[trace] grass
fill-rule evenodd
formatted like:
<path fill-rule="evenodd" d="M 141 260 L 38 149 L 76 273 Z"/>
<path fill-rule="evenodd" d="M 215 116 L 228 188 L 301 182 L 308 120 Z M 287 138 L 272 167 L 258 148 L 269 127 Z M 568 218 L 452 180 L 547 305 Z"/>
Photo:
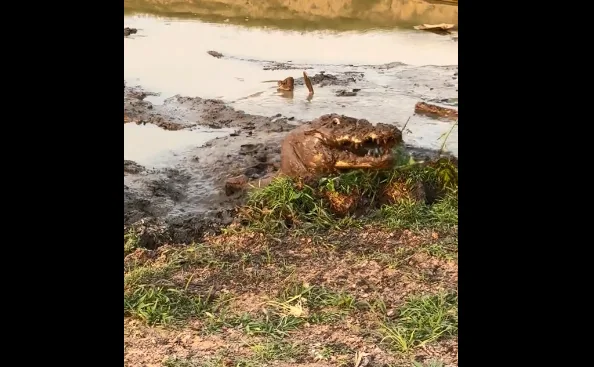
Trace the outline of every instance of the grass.
<path fill-rule="evenodd" d="M 391 229 L 411 228 L 416 229 L 439 226 L 446 227 L 456 226 L 458 221 L 457 192 L 458 169 L 451 160 L 442 159 L 435 162 L 424 163 L 410 162 L 386 171 L 352 171 L 341 175 L 323 178 L 318 182 L 312 183 L 296 182 L 286 177 L 279 177 L 265 188 L 251 192 L 245 207 L 241 208 L 240 213 L 244 223 L 251 229 L 272 233 L 281 233 L 291 229 L 319 230 L 328 229 L 339 229 L 352 226 L 357 222 L 368 222 L 369 218 Z"/>
<path fill-rule="evenodd" d="M 129 229 L 124 235 L 124 256 L 132 252 L 137 248 L 140 241 L 140 240 L 137 234 L 134 229 Z"/>
<path fill-rule="evenodd" d="M 271 362 L 294 361 L 298 361 L 306 355 L 306 351 L 303 345 L 276 340 L 270 341 L 265 340 L 257 342 L 245 344 L 246 350 L 249 351 L 249 356 L 233 358 L 232 353 L 219 353 L 219 355 L 208 358 L 202 358 L 198 359 L 188 358 L 168 357 L 163 363 L 163 367 L 225 367 L 229 366 L 240 367 L 251 367 L 264 366 Z"/>
<path fill-rule="evenodd" d="M 433 359 L 424 363 L 413 361 L 412 366 L 413 367 L 444 367 L 445 364 L 441 361 Z"/>
<path fill-rule="evenodd" d="M 436 341 L 443 337 L 456 335 L 458 328 L 458 318 L 457 309 L 458 303 L 457 294 L 452 293 L 450 294 L 442 294 L 411 298 L 400 310 L 398 318 L 395 322 L 383 322 L 381 331 L 384 335 L 384 340 L 388 342 L 392 348 L 400 352 L 407 353 L 414 348 Z"/>
<path fill-rule="evenodd" d="M 392 171 L 367 173 L 357 171 L 308 183 L 279 178 L 263 189 L 251 192 L 246 205 L 238 210 L 242 225 L 227 228 L 221 235 L 205 239 L 204 243 L 181 246 L 164 246 L 154 249 L 140 249 L 138 236 L 133 230 L 124 233 L 124 320 L 136 320 L 125 340 L 125 360 L 156 353 L 152 362 L 168 367 L 203 367 L 236 366 L 251 367 L 297 363 L 318 363 L 324 366 L 352 366 L 370 350 L 380 366 L 450 367 L 457 358 L 457 279 L 458 227 L 457 168 L 447 160 L 427 163 L 405 162 Z M 153 326 L 161 326 L 159 337 L 168 347 L 162 350 L 151 342 Z M 426 346 L 437 350 L 431 356 L 423 355 Z M 184 342 L 179 333 L 187 333 L 192 341 Z M 148 344 L 138 336 L 148 334 Z M 172 350 L 190 352 L 176 356 Z M 423 187 L 423 196 L 416 193 L 418 187 Z M 228 346 L 212 348 L 209 343 Z"/>
<path fill-rule="evenodd" d="M 244 314 L 231 322 L 237 325 L 248 335 L 253 336 L 265 336 L 271 338 L 282 338 L 288 336 L 290 331 L 296 330 L 306 322 L 302 318 L 291 315 L 274 313 L 269 310 L 264 310 L 263 315 L 255 318 L 248 314 Z"/>
<path fill-rule="evenodd" d="M 391 205 L 383 205 L 379 211 L 379 219 L 384 221 L 384 225 L 391 229 L 403 229 L 442 228 L 448 228 L 457 225 L 458 221 L 458 204 L 456 192 L 448 192 L 444 197 L 432 205 L 407 199 Z"/>
<path fill-rule="evenodd" d="M 139 286 L 132 291 L 124 294 L 124 314 L 137 317 L 141 319 L 150 325 L 163 324 L 170 324 L 178 321 L 182 321 L 193 316 L 198 316 L 208 309 L 211 300 L 210 295 L 202 296 L 196 296 L 189 293 L 185 290 L 181 290 L 173 288 L 150 286 Z"/>
<path fill-rule="evenodd" d="M 300 357 L 304 353 L 304 349 L 301 345 L 280 341 L 282 342 L 274 342 L 256 343 L 249 346 L 254 355 L 254 359 L 261 362 L 280 361 L 284 361 Z"/>

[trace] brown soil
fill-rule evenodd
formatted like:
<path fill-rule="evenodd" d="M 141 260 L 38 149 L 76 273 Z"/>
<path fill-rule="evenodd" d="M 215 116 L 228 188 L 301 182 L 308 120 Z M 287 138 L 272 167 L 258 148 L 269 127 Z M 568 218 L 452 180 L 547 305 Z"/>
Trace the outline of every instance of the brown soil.
<path fill-rule="evenodd" d="M 398 314 L 398 309 L 410 295 L 431 294 L 441 291 L 456 291 L 458 278 L 456 252 L 450 260 L 432 255 L 425 249 L 457 234 L 430 231 L 415 233 L 409 231 L 387 232 L 368 227 L 363 229 L 331 233 L 323 237 L 291 236 L 278 239 L 254 233 L 220 235 L 208 238 L 205 244 L 212 265 L 188 266 L 170 277 L 177 285 L 202 294 L 214 286 L 213 293 L 231 298 L 227 314 L 239 314 L 262 315 L 268 301 L 275 298 L 293 285 L 302 283 L 348 293 L 360 304 L 370 305 L 379 300 L 385 304 L 385 311 L 373 310 L 367 307 L 358 307 L 336 319 L 314 324 L 303 324 L 280 340 L 263 336 L 254 336 L 236 327 L 221 327 L 211 332 L 206 331 L 207 317 L 192 319 L 178 327 L 149 327 L 140 321 L 129 317 L 124 319 L 125 366 L 161 366 L 163 361 L 174 358 L 189 360 L 199 367 L 210 358 L 219 357 L 224 365 L 234 366 L 241 361 L 252 361 L 254 366 L 325 366 L 352 365 L 356 352 L 368 354 L 365 358 L 373 363 L 368 366 L 411 366 L 411 359 L 419 361 L 437 358 L 449 366 L 457 366 L 457 340 L 447 338 L 416 349 L 410 354 L 397 353 L 381 340 L 378 324 L 382 317 L 392 318 Z M 298 351 L 285 361 L 259 361 L 253 345 L 263 345 L 269 343 L 293 344 Z M 154 251 L 138 251 L 125 257 L 125 263 L 146 266 L 159 266 L 174 248 L 167 246 Z"/>

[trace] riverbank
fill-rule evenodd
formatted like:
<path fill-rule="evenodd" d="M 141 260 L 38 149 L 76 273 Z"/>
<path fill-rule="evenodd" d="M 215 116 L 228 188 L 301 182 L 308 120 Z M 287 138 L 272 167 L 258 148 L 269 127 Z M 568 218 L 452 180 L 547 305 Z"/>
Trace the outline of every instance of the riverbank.
<path fill-rule="evenodd" d="M 124 15 L 149 14 L 157 16 L 197 19 L 208 22 L 224 22 L 250 27 L 269 27 L 281 29 L 319 30 L 326 29 L 339 31 L 356 30 L 367 30 L 373 28 L 392 28 L 396 26 L 409 29 L 418 24 L 458 23 L 458 9 L 457 4 L 436 1 L 432 2 L 421 0 L 393 0 L 371 1 L 352 0 L 274 1 L 269 0 L 257 1 L 220 0 L 188 1 L 124 0 Z"/>

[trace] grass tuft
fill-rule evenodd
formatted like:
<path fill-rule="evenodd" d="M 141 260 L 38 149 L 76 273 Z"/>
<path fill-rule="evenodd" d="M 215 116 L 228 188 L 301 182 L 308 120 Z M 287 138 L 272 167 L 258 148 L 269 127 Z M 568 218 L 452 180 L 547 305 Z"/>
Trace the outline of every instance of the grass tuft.
<path fill-rule="evenodd" d="M 244 216 L 248 217 L 255 228 L 274 232 L 287 229 L 301 224 L 312 223 L 310 224 L 323 227 L 332 224 L 332 218 L 322 201 L 317 198 L 312 187 L 305 185 L 299 185 L 288 178 L 284 177 L 278 177 L 271 184 L 260 190 L 251 191 L 248 198 L 247 206 L 243 211 Z"/>
<path fill-rule="evenodd" d="M 440 339 L 446 336 L 456 335 L 458 330 L 458 311 L 457 313 L 458 301 L 457 294 L 453 293 L 448 294 L 442 294 L 412 298 L 401 307 L 397 320 L 394 322 L 386 322 L 382 324 L 380 330 L 384 336 L 383 341 L 387 341 L 393 349 L 406 354 L 415 348 Z"/>
<path fill-rule="evenodd" d="M 304 354 L 304 350 L 302 346 L 297 344 L 280 341 L 270 341 L 272 342 L 260 343 L 256 343 L 249 346 L 254 355 L 254 359 L 260 362 L 281 361 L 285 361 L 297 358 Z"/>
<path fill-rule="evenodd" d="M 138 317 L 149 325 L 168 324 L 184 320 L 190 317 L 201 315 L 208 307 L 211 300 L 210 294 L 203 297 L 190 294 L 185 290 L 181 290 L 170 288 L 151 286 L 139 286 L 132 291 L 124 294 L 124 313 L 125 315 Z"/>
<path fill-rule="evenodd" d="M 136 232 L 132 229 L 129 229 L 124 235 L 124 256 L 132 252 L 136 249 L 137 249 L 140 242 L 140 239 Z"/>
<path fill-rule="evenodd" d="M 432 359 L 423 363 L 415 361 L 412 362 L 412 367 L 443 367 L 445 366 L 444 362 L 438 360 Z"/>
<path fill-rule="evenodd" d="M 383 221 L 391 229 L 408 228 L 413 229 L 435 225 L 452 226 L 458 223 L 457 204 L 458 171 L 454 162 L 447 159 L 441 159 L 433 162 L 419 163 L 413 161 L 389 170 L 379 171 L 354 170 L 340 175 L 321 178 L 318 182 L 306 184 L 294 181 L 287 177 L 279 177 L 266 187 L 251 191 L 246 205 L 240 211 L 243 222 L 253 229 L 263 231 L 277 233 L 296 228 L 319 230 L 333 228 L 337 229 L 352 225 L 356 220 L 354 216 L 361 218 L 368 213 L 373 218 Z"/>

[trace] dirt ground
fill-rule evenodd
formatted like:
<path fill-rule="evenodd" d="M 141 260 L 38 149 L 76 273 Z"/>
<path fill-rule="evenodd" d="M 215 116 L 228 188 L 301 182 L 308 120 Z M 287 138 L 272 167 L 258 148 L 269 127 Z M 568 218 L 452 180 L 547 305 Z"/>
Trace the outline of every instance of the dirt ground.
<path fill-rule="evenodd" d="M 131 366 L 237 366 L 353 366 L 356 353 L 364 353 L 369 366 L 411 366 L 411 360 L 422 362 L 437 358 L 447 366 L 457 366 L 457 340 L 449 338 L 422 346 L 407 354 L 395 353 L 393 344 L 382 340 L 381 325 L 397 315 L 399 307 L 412 295 L 457 291 L 457 248 L 446 245 L 458 234 L 451 232 L 379 231 L 372 226 L 363 230 L 341 231 L 323 237 L 291 236 L 276 239 L 260 234 L 228 234 L 208 238 L 202 247 L 198 248 L 200 264 L 209 263 L 198 267 L 188 256 L 187 265 L 167 277 L 170 286 L 176 283 L 201 294 L 208 294 L 226 300 L 224 311 L 219 309 L 216 317 L 201 317 L 179 327 L 148 327 L 141 320 L 124 318 L 125 366 Z M 254 320 L 259 316 L 275 313 L 274 308 L 267 308 L 272 300 L 303 286 L 333 292 L 340 292 L 344 301 L 322 310 L 304 307 L 302 316 L 310 316 L 315 312 L 326 317 L 310 318 L 293 328 L 276 321 L 267 326 L 261 326 L 262 333 L 246 331 L 246 327 L 232 321 L 240 315 L 251 315 Z M 154 251 L 138 250 L 124 258 L 129 274 L 139 268 L 155 268 L 167 263 L 167 253 L 176 252 L 175 247 L 166 246 Z M 254 329 L 260 327 L 254 322 Z"/>

